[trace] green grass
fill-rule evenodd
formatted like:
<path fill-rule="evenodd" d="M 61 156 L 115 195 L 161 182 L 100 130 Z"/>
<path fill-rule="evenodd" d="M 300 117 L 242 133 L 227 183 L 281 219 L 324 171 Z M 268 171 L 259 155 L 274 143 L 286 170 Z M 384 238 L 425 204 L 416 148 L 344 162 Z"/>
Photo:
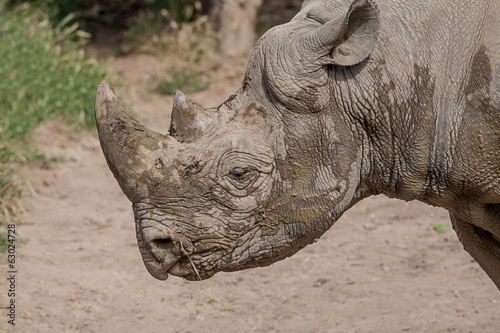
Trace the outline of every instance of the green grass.
<path fill-rule="evenodd" d="M 0 253 L 5 252 L 7 243 L 7 234 L 5 230 L 6 225 L 12 223 L 12 217 L 16 214 L 20 207 L 21 190 L 19 178 L 16 176 L 15 171 L 11 168 L 0 165 Z"/>
<path fill-rule="evenodd" d="M 134 18 L 128 28 L 125 41 L 129 46 L 138 47 L 143 51 L 148 50 L 164 60 L 157 75 L 151 81 L 151 88 L 160 94 L 173 95 L 177 89 L 187 93 L 205 90 L 209 87 L 209 73 L 219 66 L 219 62 L 217 49 L 218 41 L 217 36 L 208 17 L 201 14 L 201 2 L 192 0 L 176 0 L 168 3 L 167 8 L 152 6 L 141 14 Z"/>
<path fill-rule="evenodd" d="M 196 0 L 171 0 L 167 1 L 157 0 L 151 0 L 149 6 L 144 10 L 129 19 L 129 23 L 127 27 L 127 32 L 123 40 L 128 44 L 143 45 L 152 42 L 154 44 L 161 43 L 161 35 L 170 34 L 182 24 L 192 22 L 201 16 L 202 6 L 200 1 Z M 155 45 L 161 47 L 166 45 Z"/>
<path fill-rule="evenodd" d="M 46 157 L 32 149 L 29 145 L 30 135 L 35 127 L 46 120 L 56 117 L 71 125 L 75 130 L 94 129 L 93 103 L 96 89 L 100 81 L 105 78 L 97 61 L 86 58 L 82 47 L 86 41 L 86 34 L 78 31 L 76 24 L 67 26 L 74 16 L 70 15 L 55 27 L 49 22 L 47 14 L 26 4 L 6 12 L 0 7 L 0 233 L 15 213 L 20 199 L 20 182 L 15 170 L 19 164 L 28 161 L 45 161 L 49 163 L 58 160 Z"/>
<path fill-rule="evenodd" d="M 8 251 L 9 247 L 10 244 L 12 250 L 12 245 L 13 245 L 17 248 L 18 245 L 22 243 L 22 239 L 20 238 L 18 234 L 13 235 L 11 234 L 11 237 L 9 241 L 9 236 L 7 232 L 0 232 L 0 253 L 4 253 Z M 12 236 L 15 236 L 14 239 Z"/>
<path fill-rule="evenodd" d="M 35 126 L 56 115 L 78 128 L 90 128 L 94 126 L 93 103 L 96 87 L 104 77 L 97 62 L 86 58 L 81 47 L 83 42 L 78 33 L 75 25 L 64 27 L 71 17 L 61 23 L 57 28 L 53 28 L 43 13 L 24 5 L 0 17 L 0 78 L 0 143 L 3 148 L 9 147 L 12 142 L 26 139 Z"/>
<path fill-rule="evenodd" d="M 438 233 L 439 234 L 443 234 L 447 231 L 445 230 L 451 228 L 451 224 L 433 224 L 432 226 L 434 231 Z"/>
<path fill-rule="evenodd" d="M 202 76 L 195 73 L 175 73 L 168 79 L 158 81 L 155 90 L 157 92 L 166 95 L 173 95 L 177 89 L 187 93 L 206 90 L 209 86 L 208 80 Z"/>
<path fill-rule="evenodd" d="M 1 232 L 0 233 L 0 253 L 6 252 L 8 247 L 8 237 L 7 233 Z"/>

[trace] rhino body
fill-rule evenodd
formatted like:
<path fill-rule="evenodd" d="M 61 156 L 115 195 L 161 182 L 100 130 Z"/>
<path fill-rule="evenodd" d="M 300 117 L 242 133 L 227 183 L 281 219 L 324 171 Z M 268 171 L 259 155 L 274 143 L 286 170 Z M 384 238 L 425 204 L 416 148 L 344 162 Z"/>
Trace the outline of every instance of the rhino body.
<path fill-rule="evenodd" d="M 157 279 L 166 279 L 170 273 L 190 280 L 205 279 L 220 271 L 232 271 L 268 265 L 291 255 L 320 237 L 350 207 L 363 198 L 378 194 L 405 200 L 419 200 L 448 210 L 455 230 L 462 244 L 500 289 L 500 2 L 493 0 L 381 0 L 376 3 L 370 0 L 311 0 L 304 3 L 302 9 L 291 22 L 272 29 L 262 36 L 253 50 L 241 88 L 218 108 L 207 109 L 177 93 L 174 99 L 170 133 L 163 135 L 143 127 L 123 111 L 109 83 L 102 81 L 96 96 L 96 118 L 102 147 L 110 168 L 124 192 L 133 203 L 138 243 L 147 269 Z"/>

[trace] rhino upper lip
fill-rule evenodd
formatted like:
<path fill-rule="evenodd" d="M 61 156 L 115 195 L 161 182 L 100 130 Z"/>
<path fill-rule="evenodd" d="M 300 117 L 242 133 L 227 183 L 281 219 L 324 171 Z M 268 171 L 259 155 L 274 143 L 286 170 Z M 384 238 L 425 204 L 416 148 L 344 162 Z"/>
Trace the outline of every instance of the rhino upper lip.
<path fill-rule="evenodd" d="M 141 251 L 144 263 L 149 273 L 158 280 L 166 280 L 168 276 L 167 272 L 182 256 L 181 252 L 177 245 L 171 238 L 161 231 L 148 229 L 148 231 L 144 233 L 142 238 L 144 242 L 141 247 Z"/>
<path fill-rule="evenodd" d="M 143 256 L 143 260 L 146 267 L 149 273 L 155 278 L 161 280 L 166 280 L 168 277 L 168 270 L 177 263 L 178 260 L 166 263 L 164 262 L 159 262 L 153 259 L 154 260 L 148 260 L 147 256 Z"/>
<path fill-rule="evenodd" d="M 173 246 L 165 241 L 161 241 L 163 246 L 156 246 L 158 242 L 149 248 L 149 253 L 143 254 L 143 259 L 147 269 L 150 274 L 157 279 L 162 280 L 166 280 L 170 274 L 181 277 L 193 274 L 200 275 L 190 257 L 194 253 L 188 254 L 181 245 L 181 253 L 174 253 Z M 195 272 L 189 272 L 184 268 L 179 265 L 183 264 L 182 266 L 190 267 Z M 165 249 L 171 250 L 169 252 Z"/>

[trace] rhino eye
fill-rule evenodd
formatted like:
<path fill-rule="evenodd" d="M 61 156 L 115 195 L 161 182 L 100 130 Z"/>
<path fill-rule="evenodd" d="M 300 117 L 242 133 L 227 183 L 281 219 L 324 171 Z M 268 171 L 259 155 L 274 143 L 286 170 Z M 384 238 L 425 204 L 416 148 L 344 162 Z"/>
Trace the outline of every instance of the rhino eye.
<path fill-rule="evenodd" d="M 231 170 L 228 175 L 228 178 L 232 185 L 241 190 L 253 183 L 258 177 L 258 171 L 254 169 L 248 169 L 237 167 Z"/>
<path fill-rule="evenodd" d="M 274 167 L 270 158 L 266 155 L 258 156 L 249 153 L 236 151 L 228 151 L 221 156 L 217 169 L 217 182 L 223 187 L 226 192 L 235 197 L 244 197 L 248 196 L 258 189 L 266 179 L 270 178 Z"/>
<path fill-rule="evenodd" d="M 236 179 L 240 179 L 244 177 L 248 173 L 246 169 L 240 168 L 234 168 L 229 174 L 231 178 Z"/>

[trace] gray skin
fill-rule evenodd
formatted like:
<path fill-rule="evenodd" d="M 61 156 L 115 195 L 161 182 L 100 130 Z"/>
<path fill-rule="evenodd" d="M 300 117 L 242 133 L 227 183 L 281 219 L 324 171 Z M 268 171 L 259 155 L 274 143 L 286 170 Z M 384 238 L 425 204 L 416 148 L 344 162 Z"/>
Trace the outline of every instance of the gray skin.
<path fill-rule="evenodd" d="M 379 0 L 305 1 L 302 9 L 291 22 L 271 29 L 259 40 L 252 53 L 241 88 L 218 108 L 207 109 L 189 100 L 179 92 L 175 95 L 170 134 L 163 135 L 145 128 L 124 112 L 114 94 L 111 84 L 103 81 L 97 92 L 95 108 L 100 141 L 109 166 L 124 192 L 133 204 L 138 242 L 146 268 L 155 278 L 166 279 L 170 274 L 191 280 L 206 279 L 220 271 L 233 271 L 268 265 L 292 255 L 321 236 L 351 206 L 370 195 L 381 194 L 405 200 L 418 200 L 447 209 L 460 241 L 500 289 L 500 65 L 500 2 L 493 0 Z"/>

